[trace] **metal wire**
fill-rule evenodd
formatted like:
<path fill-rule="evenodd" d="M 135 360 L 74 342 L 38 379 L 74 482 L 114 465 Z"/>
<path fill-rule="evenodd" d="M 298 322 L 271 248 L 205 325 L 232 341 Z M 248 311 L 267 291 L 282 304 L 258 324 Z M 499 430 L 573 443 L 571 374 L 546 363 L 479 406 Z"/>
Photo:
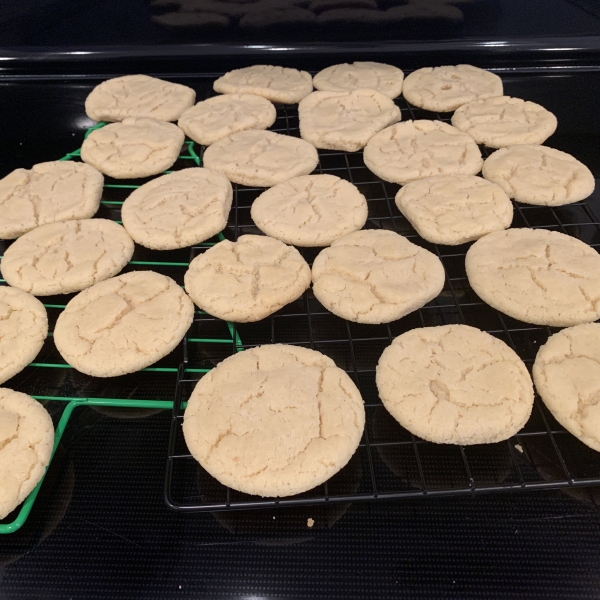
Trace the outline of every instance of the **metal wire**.
<path fill-rule="evenodd" d="M 446 271 L 446 284 L 440 296 L 418 311 L 386 326 L 360 325 L 337 318 L 320 305 L 309 289 L 302 298 L 257 324 L 237 324 L 236 331 L 242 340 L 236 345 L 190 356 L 185 377 L 178 381 L 178 394 L 175 402 L 165 489 L 165 502 L 175 510 L 192 512 L 244 509 L 429 496 L 472 494 L 600 485 L 600 455 L 582 444 L 557 424 L 538 399 L 532 417 L 523 430 L 508 441 L 497 444 L 463 447 L 430 444 L 409 434 L 384 410 L 375 388 L 375 366 L 382 351 L 398 334 L 416 327 L 457 323 L 471 324 L 503 340 L 531 367 L 539 346 L 544 343 L 552 330 L 513 320 L 483 303 L 470 288 L 464 268 L 464 259 L 468 245 L 453 247 L 431 244 L 421 239 L 395 206 L 394 197 L 400 186 L 381 181 L 364 166 L 361 153 L 319 151 L 320 161 L 316 172 L 333 174 L 354 183 L 367 198 L 370 215 L 366 227 L 394 230 L 438 255 Z M 353 377 L 365 401 L 366 419 L 365 435 L 353 460 L 325 485 L 304 494 L 275 500 L 245 495 L 224 487 L 203 471 L 186 448 L 181 428 L 185 403 L 197 380 L 192 373 L 208 360 L 214 364 L 235 351 L 265 343 L 285 343 L 305 346 L 324 352 Z M 596 248 L 600 247 L 600 223 L 589 200 L 558 209 L 516 204 L 513 226 L 554 229 L 579 238 Z M 250 218 L 250 205 L 263 189 L 234 185 L 234 202 L 226 237 L 233 240 L 246 233 L 260 234 Z M 299 137 L 297 106 L 279 106 L 273 131 Z M 433 113 L 412 107 L 402 98 L 397 100 L 403 119 L 437 119 L 448 122 L 450 115 Z M 300 249 L 306 260 L 311 264 L 319 249 Z M 492 151 L 482 148 L 485 158 Z"/>

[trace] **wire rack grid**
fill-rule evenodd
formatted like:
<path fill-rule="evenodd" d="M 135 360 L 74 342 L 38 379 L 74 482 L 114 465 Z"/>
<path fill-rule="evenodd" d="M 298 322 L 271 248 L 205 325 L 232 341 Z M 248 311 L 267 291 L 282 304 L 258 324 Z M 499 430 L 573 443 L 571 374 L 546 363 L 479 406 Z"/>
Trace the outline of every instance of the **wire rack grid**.
<path fill-rule="evenodd" d="M 55 439 L 53 456 L 75 408 L 88 405 L 126 408 L 173 409 L 173 395 L 181 361 L 186 361 L 187 344 L 230 344 L 237 338 L 232 323 L 227 323 L 220 337 L 187 335 L 186 343 L 158 363 L 135 374 L 113 378 L 110 383 L 76 372 L 57 352 L 52 340 L 54 323 L 74 294 L 42 298 L 49 317 L 49 329 L 48 338 L 37 358 L 21 373 L 4 385 L 29 394 L 37 400 L 65 405 L 52 412 L 55 423 Z M 188 249 L 178 252 L 152 252 L 137 246 L 134 255 L 124 271 L 135 269 L 152 269 L 170 276 L 182 283 L 183 275 L 189 264 L 190 254 Z M 120 222 L 120 208 L 127 196 L 143 184 L 139 181 L 119 181 L 106 178 L 98 216 Z M 0 534 L 14 533 L 24 525 L 43 483 L 42 479 L 23 504 L 0 522 Z M 182 152 L 172 169 L 176 170 L 199 165 L 201 160 L 194 148 L 194 142 L 187 140 Z M 225 238 L 220 234 L 214 238 L 201 244 L 199 248 L 208 248 Z M 62 157 L 60 161 L 80 159 L 80 148 Z M 0 240 L 0 260 L 10 242 Z M 99 123 L 85 131 L 85 138 L 94 130 L 102 127 L 107 123 Z M 195 321 L 205 313 L 196 310 Z M 203 373 L 208 369 L 199 369 L 192 372 Z M 0 279 L 0 285 L 6 285 L 5 279 Z"/>
<path fill-rule="evenodd" d="M 369 216 L 366 228 L 391 229 L 439 256 L 446 271 L 445 287 L 438 298 L 400 320 L 385 325 L 362 325 L 345 321 L 326 311 L 309 289 L 302 297 L 260 323 L 232 325 L 232 343 L 204 348 L 187 349 L 178 377 L 165 482 L 165 500 L 172 509 L 191 512 L 324 504 L 378 499 L 470 494 L 539 489 L 573 488 L 600 484 L 600 455 L 579 442 L 558 424 L 537 397 L 531 420 L 520 433 L 503 443 L 463 447 L 432 444 L 419 439 L 402 428 L 383 408 L 375 385 L 375 368 L 382 351 L 397 335 L 416 327 L 461 323 L 477 327 L 508 343 L 531 369 L 537 350 L 554 330 L 519 322 L 493 309 L 481 301 L 469 286 L 463 262 L 469 245 L 449 247 L 423 241 L 395 206 L 394 198 L 399 186 L 382 181 L 365 167 L 361 152 L 319 151 L 320 162 L 315 172 L 334 174 L 355 184 L 368 200 Z M 186 401 L 202 373 L 239 350 L 267 343 L 295 344 L 319 350 L 329 356 L 354 379 L 364 399 L 366 412 L 365 432 L 357 453 L 346 467 L 326 483 L 306 493 L 288 498 L 268 499 L 242 494 L 218 483 L 197 464 L 186 447 L 181 428 Z M 600 206 L 597 195 L 585 201 L 558 208 L 531 206 L 515 203 L 514 227 L 551 228 L 578 238 L 598 249 L 600 245 L 600 220 L 595 213 Z M 244 234 L 261 234 L 250 218 L 251 203 L 264 189 L 234 185 L 233 207 L 225 237 L 234 240 Z M 297 106 L 283 105 L 278 107 L 273 131 L 299 137 Z M 399 97 L 402 119 L 436 119 L 449 123 L 451 115 L 434 113 L 415 108 Z M 204 314 L 198 324 L 213 336 L 225 330 L 223 322 Z M 299 249 L 310 265 L 321 249 Z M 190 259 L 205 249 L 192 248 Z M 492 151 L 481 147 L 484 158 Z"/>

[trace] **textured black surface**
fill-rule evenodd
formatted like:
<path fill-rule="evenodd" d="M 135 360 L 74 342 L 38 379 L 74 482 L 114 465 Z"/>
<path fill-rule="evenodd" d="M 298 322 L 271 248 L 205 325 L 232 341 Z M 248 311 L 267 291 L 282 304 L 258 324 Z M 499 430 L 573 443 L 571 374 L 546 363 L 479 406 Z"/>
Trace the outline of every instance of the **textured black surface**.
<path fill-rule="evenodd" d="M 0 598 L 404 598 L 600 598 L 600 517 L 597 490 L 578 490 L 457 498 L 426 499 L 260 511 L 191 515 L 174 514 L 163 505 L 162 491 L 171 413 L 86 407 L 75 411 L 28 522 L 19 532 L 0 538 Z M 0 150 L 2 175 L 11 169 L 59 157 L 78 146 L 88 123 L 82 111 L 83 100 L 94 82 L 67 82 L 1 83 L 3 144 Z M 570 77 L 517 77 L 505 80 L 507 93 L 541 102 L 557 114 L 560 129 L 547 143 L 574 154 L 589 165 L 597 177 L 600 172 L 598 140 L 600 128 L 594 108 L 600 81 L 599 74 L 583 74 Z M 434 478 L 447 479 L 453 450 L 432 448 L 427 457 Z M 22 380 L 16 378 L 8 385 L 43 385 L 49 369 L 27 368 Z M 299 322 L 275 332 L 276 340 L 302 342 L 307 332 Z M 114 397 L 115 382 L 96 383 L 95 394 Z M 258 343 L 264 332 L 240 331 L 244 343 Z M 552 225 L 552 213 L 530 209 L 541 221 L 535 225 Z M 358 359 L 370 365 L 376 358 L 366 342 Z M 192 80 L 201 97 L 209 91 L 207 80 Z M 503 459 L 490 450 L 485 460 L 502 466 Z M 168 386 L 158 395 L 172 400 L 175 386 Z M 344 356 L 325 346 L 338 362 Z M 199 469 L 194 483 L 206 483 Z M 331 325 L 324 325 L 324 333 L 331 339 Z M 521 351 L 533 352 L 536 346 L 526 345 Z M 309 517 L 316 521 L 311 529 L 306 525 Z"/>

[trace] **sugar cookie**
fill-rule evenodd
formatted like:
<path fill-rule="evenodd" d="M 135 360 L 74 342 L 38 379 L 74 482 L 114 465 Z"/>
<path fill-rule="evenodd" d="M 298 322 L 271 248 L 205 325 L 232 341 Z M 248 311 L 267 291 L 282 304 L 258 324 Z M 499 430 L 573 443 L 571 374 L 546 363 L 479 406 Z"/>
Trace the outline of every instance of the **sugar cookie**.
<path fill-rule="evenodd" d="M 465 261 L 466 271 L 471 287 L 487 304 L 516 319 L 529 323 L 561 327 L 594 321 L 600 317 L 600 256 L 597 251 L 577 239 L 558 232 L 541 229 L 510 229 L 491 233 L 474 243 L 467 253 Z"/>
<path fill-rule="evenodd" d="M 83 219 L 43 225 L 27 233 L 16 241 L 6 250 L 0 266 L 3 276 L 9 285 L 22 289 L 36 296 L 44 296 L 77 292 L 115 275 L 123 269 L 132 257 L 134 249 L 133 241 L 124 228 L 113 221 L 102 219 Z"/>
<path fill-rule="evenodd" d="M 327 174 L 319 174 L 296 177 L 266 190 L 252 203 L 251 216 L 256 225 L 267 235 L 296 246 L 329 246 L 334 241 L 342 236 L 362 228 L 367 220 L 368 210 L 366 199 L 353 184 L 336 176 Z"/>
<path fill-rule="evenodd" d="M 185 289 L 198 307 L 212 315 L 225 320 L 240 322 L 251 322 L 261 320 L 299 297 L 309 287 L 311 278 L 309 266 L 296 249 L 274 239 L 265 236 L 243 235 L 235 243 L 228 240 L 220 242 L 194 259 L 185 275 Z"/>
<path fill-rule="evenodd" d="M 158 250 L 168 250 L 186 247 L 205 241 L 223 230 L 227 223 L 233 196 L 232 187 L 228 179 L 220 173 L 204 168 L 188 168 L 152 180 L 134 191 L 124 202 L 121 212 L 124 227 L 136 242 L 148 248 Z"/>
<path fill-rule="evenodd" d="M 518 432 L 530 417 L 534 399 L 533 386 L 526 367 L 515 352 L 503 342 L 487 333 L 466 325 L 447 325 L 414 329 L 397 337 L 383 353 L 377 367 L 376 384 L 384 406 L 400 424 L 413 434 L 435 443 L 466 445 L 492 443 L 507 439 Z"/>
<path fill-rule="evenodd" d="M 187 446 L 194 457 L 209 473 L 223 484 L 244 493 L 275 497 L 289 496 L 309 490 L 326 481 L 347 464 L 359 445 L 365 422 L 364 406 L 359 392 L 350 377 L 329 358 L 318 352 L 300 347 L 281 345 L 266 345 L 244 351 L 226 359 L 199 381 L 188 402 L 184 417 L 183 431 Z"/>
<path fill-rule="evenodd" d="M 330 247 L 323 250 L 314 261 L 312 270 L 313 290 L 316 298 L 329 310 L 340 317 L 360 323 L 378 324 L 393 321 L 421 307 L 438 295 L 443 288 L 445 275 L 442 264 L 438 257 L 391 231 L 383 230 L 362 230 L 347 235 L 335 241 Z"/>
<path fill-rule="evenodd" d="M 33 229 L 44 224 L 75 219 L 90 218 L 96 213 L 99 207 L 102 194 L 104 179 L 101 173 L 91 165 L 70 161 L 54 161 L 34 165 L 31 170 L 17 169 L 0 180 L 0 239 L 11 239 L 16 238 Z"/>

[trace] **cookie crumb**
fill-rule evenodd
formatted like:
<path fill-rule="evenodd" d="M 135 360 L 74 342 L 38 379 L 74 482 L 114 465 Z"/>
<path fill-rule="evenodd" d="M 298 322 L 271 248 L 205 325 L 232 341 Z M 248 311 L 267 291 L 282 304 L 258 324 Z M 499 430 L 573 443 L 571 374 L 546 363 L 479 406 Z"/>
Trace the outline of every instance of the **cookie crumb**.
<path fill-rule="evenodd" d="M 515 444 L 515 448 L 520 452 L 522 453 L 524 452 L 523 447 L 519 444 Z"/>
<path fill-rule="evenodd" d="M 310 528 L 312 528 L 315 522 L 312 518 L 308 518 L 307 522 L 307 526 Z"/>

